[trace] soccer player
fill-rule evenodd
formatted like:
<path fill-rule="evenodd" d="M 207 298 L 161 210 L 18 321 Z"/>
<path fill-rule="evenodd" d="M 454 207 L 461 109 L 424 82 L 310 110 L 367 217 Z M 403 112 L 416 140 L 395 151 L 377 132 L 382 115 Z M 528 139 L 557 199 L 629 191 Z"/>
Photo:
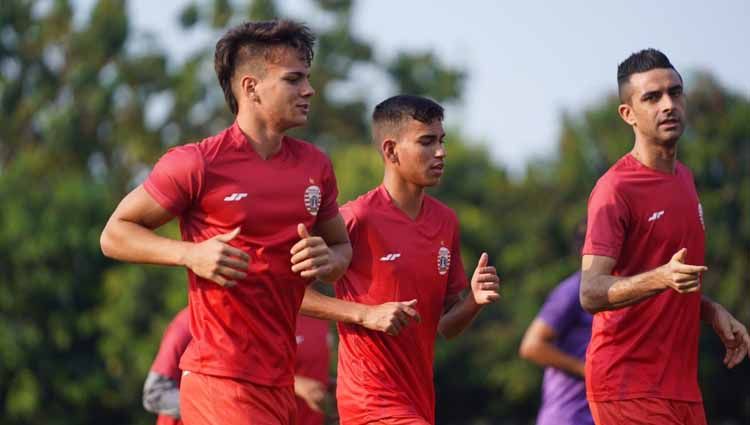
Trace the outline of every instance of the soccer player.
<path fill-rule="evenodd" d="M 581 308 L 579 296 L 581 274 L 579 270 L 558 284 L 548 297 L 537 316 L 526 331 L 519 350 L 520 356 L 545 368 L 542 389 L 542 403 L 537 418 L 537 425 L 594 425 L 586 398 L 584 378 L 584 364 L 585 354 L 591 335 L 592 315 Z M 583 221 L 578 227 L 575 237 L 574 252 L 580 254 L 587 225 Z"/>
<path fill-rule="evenodd" d="M 313 89 L 308 81 L 314 38 L 307 26 L 287 20 L 245 23 L 228 30 L 215 46 L 215 69 L 227 102 L 236 119 L 233 125 L 215 136 L 169 150 L 154 167 L 144 184 L 129 193 L 115 210 L 101 236 L 102 251 L 108 256 L 130 262 L 183 266 L 188 269 L 191 342 L 182 358 L 181 409 L 183 420 L 189 424 L 294 424 L 295 403 L 293 387 L 296 317 L 306 286 L 313 279 L 335 281 L 345 270 L 352 255 L 347 233 L 336 203 L 337 187 L 330 160 L 311 144 L 285 135 L 286 130 L 306 124 Z M 178 216 L 183 240 L 177 241 L 157 235 L 153 230 Z"/>
<path fill-rule="evenodd" d="M 443 124 L 443 108 L 431 100 L 416 96 L 400 95 L 385 100 L 375 108 L 372 121 L 373 136 L 384 162 L 383 184 L 342 207 L 354 254 L 349 268 L 335 286 L 337 297 L 349 303 L 395 307 L 395 321 L 388 323 L 382 332 L 351 324 L 339 323 L 340 336 L 337 387 L 338 408 L 342 424 L 435 424 L 433 371 L 434 343 L 438 332 L 448 338 L 453 338 L 465 329 L 484 306 L 499 299 L 499 280 L 495 268 L 488 265 L 488 254 L 482 253 L 472 278 L 470 294 L 464 298 L 459 295 L 467 284 L 460 253 L 459 226 L 455 212 L 425 193 L 425 188 L 435 186 L 442 176 L 446 157 Z M 339 306 L 338 314 L 345 314 Z M 306 296 L 305 303 L 313 302 Z"/>
<path fill-rule="evenodd" d="M 329 330 L 328 322 L 299 315 L 297 319 L 296 330 L 297 353 L 295 363 L 294 391 L 297 398 L 297 425 L 322 425 L 324 421 L 323 406 L 328 394 Z M 179 366 L 179 360 L 191 339 L 189 328 L 189 311 L 186 307 L 176 315 L 165 332 L 158 352 L 144 385 L 143 394 L 143 404 L 146 410 L 158 415 L 157 425 L 180 425 L 179 392 L 181 373 Z"/>
<path fill-rule="evenodd" d="M 587 395 L 595 422 L 600 425 L 617 424 L 705 424 L 706 420 L 697 379 L 699 330 L 701 320 L 711 325 L 726 347 L 725 365 L 730 368 L 741 362 L 750 347 L 750 338 L 745 327 L 721 306 L 700 294 L 704 274 L 708 269 L 704 264 L 705 232 L 703 212 L 690 170 L 676 159 L 678 142 L 685 125 L 685 100 L 682 78 L 664 54 L 653 48 L 634 53 L 618 66 L 618 84 L 621 103 L 618 109 L 621 118 L 632 127 L 635 138 L 633 149 L 614 164 L 598 181 L 589 198 L 587 235 L 583 251 L 580 300 L 583 307 L 594 315 L 591 341 L 586 355 L 586 375 Z"/>

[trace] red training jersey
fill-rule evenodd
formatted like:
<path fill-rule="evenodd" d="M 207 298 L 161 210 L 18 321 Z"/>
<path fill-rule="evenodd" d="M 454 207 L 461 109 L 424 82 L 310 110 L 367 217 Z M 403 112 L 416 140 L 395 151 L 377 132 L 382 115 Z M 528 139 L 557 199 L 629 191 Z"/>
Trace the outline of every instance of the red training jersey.
<path fill-rule="evenodd" d="M 248 277 L 232 288 L 225 288 L 188 271 L 189 287 L 190 328 L 193 338 L 180 363 L 181 369 L 205 374 L 235 378 L 262 385 L 277 386 L 293 386 L 296 317 L 308 280 L 291 271 L 290 249 L 298 241 L 297 224 L 302 223 L 312 230 L 316 222 L 330 220 L 338 214 L 336 182 L 330 160 L 312 144 L 284 136 L 279 152 L 264 160 L 255 152 L 236 123 L 222 132 L 198 143 L 173 148 L 160 159 L 142 186 L 163 207 L 179 218 L 183 241 L 200 242 L 241 226 L 241 233 L 229 244 L 250 254 Z"/>
<path fill-rule="evenodd" d="M 591 341 L 587 350 L 586 373 L 587 397 L 595 402 L 638 398 L 658 398 L 697 402 L 702 400 L 697 380 L 698 346 L 701 296 L 700 291 L 684 295 L 668 288 L 661 293 L 631 306 L 598 313 L 594 316 Z M 633 276 L 666 264 L 682 247 L 687 249 L 686 264 L 704 265 L 705 235 L 702 210 L 691 172 L 678 161 L 673 175 L 646 167 L 629 154 L 619 160 L 598 181 L 589 198 L 587 235 L 582 254 L 611 257 L 617 261 L 611 274 L 618 276 Z"/>
<path fill-rule="evenodd" d="M 296 337 L 297 345 L 297 351 L 295 369 L 295 374 L 316 380 L 321 383 L 327 388 L 328 386 L 330 352 L 329 347 L 329 322 L 300 315 L 297 319 Z M 303 399 L 297 397 L 297 425 L 323 425 L 325 418 L 323 414 L 313 411 Z"/>
<path fill-rule="evenodd" d="M 341 299 L 372 305 L 395 301 L 418 300 L 415 307 L 421 316 L 421 323 L 412 322 L 396 337 L 354 325 L 338 324 L 340 334 L 337 391 L 338 406 L 342 424 L 362 424 L 383 419 L 405 417 L 420 417 L 433 424 L 435 401 L 433 375 L 434 344 L 446 297 L 460 293 L 467 283 L 460 254 L 459 225 L 455 212 L 432 197 L 425 195 L 419 216 L 414 221 L 395 205 L 384 187 L 380 186 L 342 207 L 354 254 L 348 271 L 336 284 L 336 295 Z"/>
<path fill-rule="evenodd" d="M 179 388 L 181 378 L 181 371 L 179 367 L 179 362 L 182 355 L 191 339 L 189 328 L 189 323 L 190 317 L 188 308 L 183 308 L 173 319 L 165 331 L 161 341 L 159 350 L 150 369 L 153 372 L 176 381 Z M 178 425 L 182 424 L 181 420 L 169 415 L 160 414 L 157 419 L 156 425 Z"/>

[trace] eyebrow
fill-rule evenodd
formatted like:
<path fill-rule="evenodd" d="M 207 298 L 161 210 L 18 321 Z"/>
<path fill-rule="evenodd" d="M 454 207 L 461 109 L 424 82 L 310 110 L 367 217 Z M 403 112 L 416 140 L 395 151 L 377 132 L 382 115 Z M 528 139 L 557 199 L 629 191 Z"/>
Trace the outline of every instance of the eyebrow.
<path fill-rule="evenodd" d="M 439 134 L 441 135 L 431 134 L 424 134 L 419 136 L 418 139 L 426 139 L 433 140 L 437 139 L 439 140 L 445 138 L 446 134 L 444 133 Z"/>
<path fill-rule="evenodd" d="M 661 90 L 652 90 L 642 94 L 639 98 L 644 99 L 650 96 L 657 95 L 661 93 Z M 675 84 L 671 86 L 669 86 L 665 91 L 670 92 L 676 89 L 683 89 L 683 88 L 682 84 Z"/>
<path fill-rule="evenodd" d="M 300 71 L 290 71 L 292 72 L 288 72 L 284 73 L 284 77 L 291 77 L 291 76 L 303 78 L 301 77 L 309 77 L 310 73 L 308 71 L 307 73 Z"/>

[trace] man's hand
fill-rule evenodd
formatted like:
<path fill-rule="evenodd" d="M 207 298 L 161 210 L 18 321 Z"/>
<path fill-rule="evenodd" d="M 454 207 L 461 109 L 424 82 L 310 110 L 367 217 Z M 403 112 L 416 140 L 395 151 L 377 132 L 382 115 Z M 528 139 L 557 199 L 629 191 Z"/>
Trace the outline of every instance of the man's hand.
<path fill-rule="evenodd" d="M 297 396 L 303 399 L 312 410 L 323 414 L 323 408 L 326 395 L 326 386 L 323 384 L 313 379 L 298 375 L 294 375 L 294 391 Z"/>
<path fill-rule="evenodd" d="M 661 268 L 666 287 L 672 288 L 679 293 L 690 293 L 700 290 L 701 274 L 709 269 L 704 266 L 700 266 L 685 264 L 686 248 L 682 248 L 678 252 L 674 254 L 671 260 Z"/>
<path fill-rule="evenodd" d="M 741 362 L 750 352 L 750 337 L 746 328 L 729 313 L 728 311 L 718 304 L 714 303 L 715 309 L 711 324 L 713 328 L 722 341 L 726 349 L 726 353 L 723 362 L 728 368 L 732 368 Z"/>
<path fill-rule="evenodd" d="M 418 300 L 414 299 L 406 302 L 388 302 L 380 305 L 368 306 L 362 321 L 362 326 L 368 329 L 387 333 L 388 335 L 397 336 L 412 320 L 418 322 L 421 320 L 419 314 L 415 308 L 414 308 Z"/>
<path fill-rule="evenodd" d="M 495 267 L 488 265 L 488 257 L 487 253 L 482 253 L 479 260 L 471 281 L 471 289 L 474 300 L 477 305 L 484 305 L 492 303 L 500 299 L 499 289 L 500 283 Z"/>
<path fill-rule="evenodd" d="M 241 228 L 237 228 L 230 232 L 219 235 L 199 243 L 192 244 L 185 253 L 182 263 L 200 277 L 210 280 L 224 287 L 234 287 L 238 280 L 246 279 L 249 262 L 249 255 L 237 248 L 230 246 L 229 242 L 239 234 Z"/>
<path fill-rule="evenodd" d="M 291 249 L 291 254 L 292 272 L 299 273 L 302 278 L 321 278 L 329 274 L 332 270 L 331 258 L 332 254 L 324 239 L 318 236 L 311 236 L 305 226 L 306 225 L 300 223 L 297 228 L 300 239 Z"/>

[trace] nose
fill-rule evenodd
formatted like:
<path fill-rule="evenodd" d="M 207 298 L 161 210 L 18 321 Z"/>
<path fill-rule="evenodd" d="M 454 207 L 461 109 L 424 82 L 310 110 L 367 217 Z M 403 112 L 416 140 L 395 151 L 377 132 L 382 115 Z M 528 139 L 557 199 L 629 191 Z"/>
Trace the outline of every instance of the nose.
<path fill-rule="evenodd" d="M 305 79 L 305 81 L 303 85 L 301 95 L 306 98 L 311 97 L 315 94 L 315 91 L 310 82 L 309 79 Z"/>
<path fill-rule="evenodd" d="M 659 104 L 660 102 L 660 110 L 664 112 L 669 112 L 673 110 L 675 106 L 675 101 L 671 95 L 667 94 L 662 96 L 661 97 Z"/>
<path fill-rule="evenodd" d="M 438 147 L 435 152 L 435 157 L 438 158 L 445 158 L 447 154 L 445 144 L 441 143 L 438 146 Z"/>

